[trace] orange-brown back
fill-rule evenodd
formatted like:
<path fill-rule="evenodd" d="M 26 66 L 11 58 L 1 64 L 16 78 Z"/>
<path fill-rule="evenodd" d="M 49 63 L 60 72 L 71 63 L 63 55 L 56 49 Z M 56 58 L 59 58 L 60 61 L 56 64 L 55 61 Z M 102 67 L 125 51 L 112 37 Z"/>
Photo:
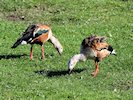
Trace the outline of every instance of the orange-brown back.
<path fill-rule="evenodd" d="M 90 47 L 95 50 L 99 50 L 103 48 L 107 48 L 108 46 L 108 42 L 107 44 L 105 40 L 107 39 L 105 37 L 99 36 L 92 36 L 94 35 L 90 36 L 84 39 L 82 43 L 82 46 L 85 47 Z"/>
<path fill-rule="evenodd" d="M 52 34 L 50 27 L 46 25 L 41 24 L 37 24 L 37 28 L 35 30 L 33 34 L 36 34 L 38 31 L 43 30 L 47 30 L 47 32 L 39 36 L 32 40 L 33 43 L 37 41 L 41 42 L 42 43 L 46 42 L 49 38 L 51 36 L 49 35 L 53 35 Z"/>

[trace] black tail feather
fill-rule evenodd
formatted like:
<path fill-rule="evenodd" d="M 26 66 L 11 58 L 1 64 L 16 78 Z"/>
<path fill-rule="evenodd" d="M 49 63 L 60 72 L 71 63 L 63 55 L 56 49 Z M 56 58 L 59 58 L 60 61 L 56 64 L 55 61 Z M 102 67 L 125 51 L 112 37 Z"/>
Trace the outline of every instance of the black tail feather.
<path fill-rule="evenodd" d="M 29 25 L 28 27 L 22 35 L 25 36 L 23 35 L 29 34 L 29 35 L 34 32 L 34 30 L 38 27 L 35 25 Z"/>
<path fill-rule="evenodd" d="M 11 48 L 15 48 L 19 45 L 20 45 L 23 40 L 29 42 L 30 42 L 29 39 L 32 38 L 33 34 L 34 31 L 37 26 L 35 25 L 30 25 L 25 31 L 24 33 L 23 31 L 22 37 L 17 40 L 13 45 Z"/>
<path fill-rule="evenodd" d="M 20 45 L 23 40 L 21 39 L 23 38 L 19 38 L 13 45 L 11 48 L 15 48 L 19 45 Z"/>

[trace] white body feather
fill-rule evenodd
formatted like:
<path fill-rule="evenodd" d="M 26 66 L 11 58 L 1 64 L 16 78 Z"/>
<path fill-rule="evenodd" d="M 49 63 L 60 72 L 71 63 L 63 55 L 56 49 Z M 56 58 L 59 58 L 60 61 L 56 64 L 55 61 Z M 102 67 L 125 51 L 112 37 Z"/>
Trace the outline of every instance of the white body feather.
<path fill-rule="evenodd" d="M 22 44 L 27 44 L 27 42 L 26 41 L 22 41 L 21 44 L 24 45 Z"/>

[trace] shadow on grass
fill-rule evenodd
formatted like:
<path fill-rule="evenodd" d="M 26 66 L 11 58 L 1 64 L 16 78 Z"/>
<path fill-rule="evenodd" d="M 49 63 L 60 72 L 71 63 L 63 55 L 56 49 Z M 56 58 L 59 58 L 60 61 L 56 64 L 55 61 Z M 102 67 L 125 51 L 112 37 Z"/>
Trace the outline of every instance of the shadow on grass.
<path fill-rule="evenodd" d="M 0 55 L 0 60 L 3 59 L 10 59 L 21 58 L 23 56 L 28 56 L 25 54 L 19 55 L 11 54 L 9 55 Z"/>
<path fill-rule="evenodd" d="M 54 71 L 49 71 L 42 70 L 38 71 L 34 71 L 35 73 L 45 76 L 49 77 L 60 76 L 65 75 L 69 75 L 67 70 L 58 71 L 60 70 Z M 85 68 L 83 69 L 77 69 L 73 70 L 71 74 L 76 73 L 80 73 L 85 70 L 87 70 Z"/>

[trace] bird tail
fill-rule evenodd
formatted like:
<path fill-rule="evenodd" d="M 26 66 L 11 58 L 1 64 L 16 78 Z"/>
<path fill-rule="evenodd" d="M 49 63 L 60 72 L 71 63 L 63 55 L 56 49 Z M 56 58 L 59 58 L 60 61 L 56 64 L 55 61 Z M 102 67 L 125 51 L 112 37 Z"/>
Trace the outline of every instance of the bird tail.
<path fill-rule="evenodd" d="M 54 46 L 60 55 L 61 55 L 62 51 L 63 53 L 63 48 L 61 44 L 57 38 L 52 35 L 49 40 L 50 40 L 50 41 Z"/>
<path fill-rule="evenodd" d="M 22 43 L 23 39 L 21 38 L 19 38 L 13 45 L 11 48 L 15 48 Z"/>

